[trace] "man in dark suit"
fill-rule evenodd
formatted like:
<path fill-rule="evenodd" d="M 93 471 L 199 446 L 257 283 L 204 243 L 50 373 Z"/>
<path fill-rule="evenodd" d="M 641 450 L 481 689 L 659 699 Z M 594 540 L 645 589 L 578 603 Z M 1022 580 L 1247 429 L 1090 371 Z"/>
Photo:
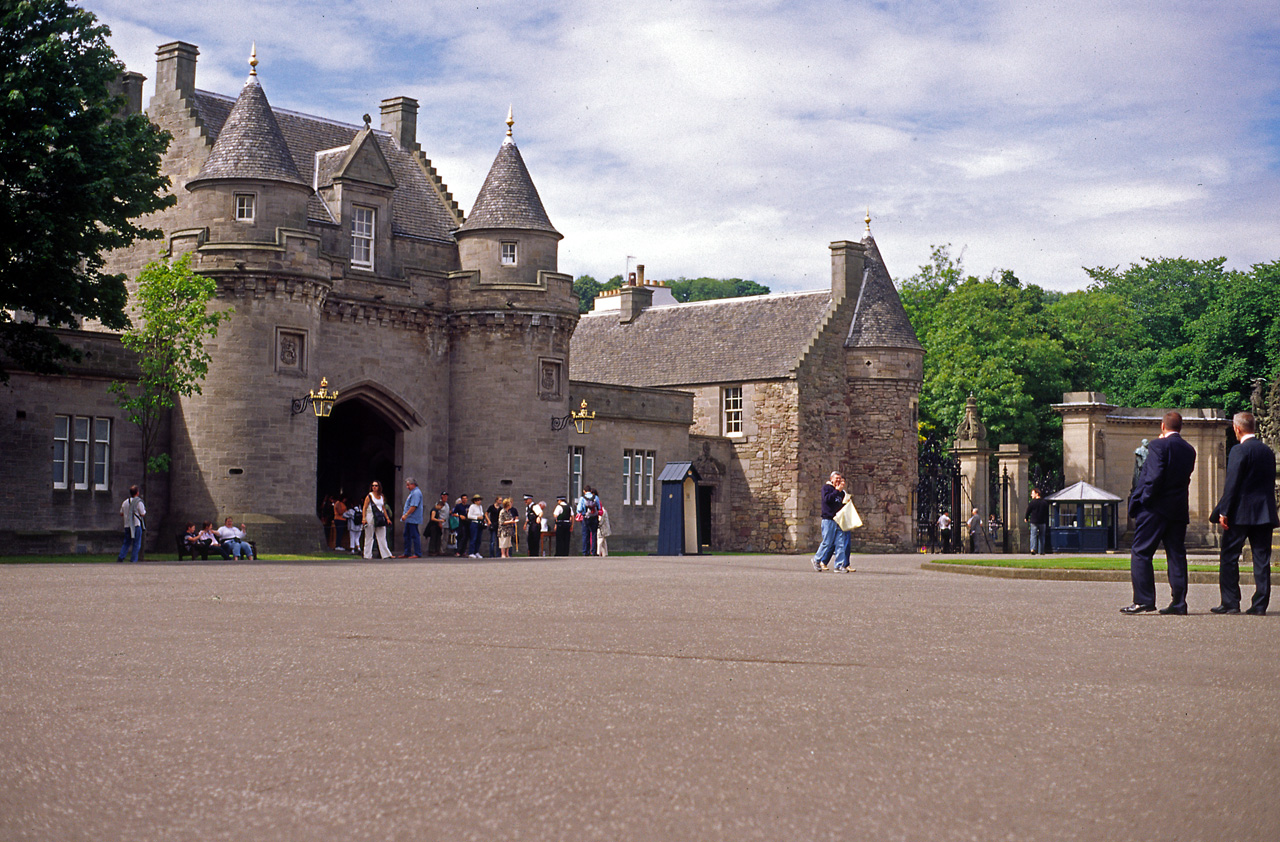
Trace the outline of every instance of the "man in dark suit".
<path fill-rule="evenodd" d="M 1238 614 L 1241 597 L 1238 563 L 1245 540 L 1249 540 L 1252 551 L 1255 588 L 1251 607 L 1244 613 L 1264 616 L 1269 603 L 1272 532 L 1279 524 L 1275 494 L 1276 460 L 1274 452 L 1256 437 L 1256 420 L 1250 412 L 1240 412 L 1233 417 L 1234 432 L 1239 443 L 1229 452 L 1225 485 L 1221 499 L 1209 518 L 1225 529 L 1220 552 L 1220 582 L 1221 604 L 1210 610 L 1218 614 Z"/>
<path fill-rule="evenodd" d="M 1158 546 L 1163 542 L 1168 560 L 1168 576 L 1172 593 L 1171 603 L 1159 613 L 1183 615 L 1187 613 L 1186 597 L 1188 584 L 1185 539 L 1189 518 L 1189 484 L 1196 460 L 1196 450 L 1181 438 L 1182 415 L 1171 409 L 1162 419 L 1160 437 L 1149 445 L 1149 451 L 1129 500 L 1129 512 L 1135 523 L 1131 554 L 1131 574 L 1134 602 L 1120 611 L 1125 614 L 1136 614 L 1155 611 L 1155 585 L 1152 559 Z"/>

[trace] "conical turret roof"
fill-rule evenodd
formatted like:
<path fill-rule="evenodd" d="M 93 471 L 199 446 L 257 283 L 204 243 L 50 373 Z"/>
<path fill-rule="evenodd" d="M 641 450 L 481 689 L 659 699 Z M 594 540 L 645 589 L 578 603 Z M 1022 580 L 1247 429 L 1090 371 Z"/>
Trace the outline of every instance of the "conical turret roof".
<path fill-rule="evenodd" d="M 509 133 L 499 151 L 482 186 L 470 215 L 458 230 L 464 232 L 486 229 L 511 229 L 545 231 L 560 236 L 549 219 L 519 151 Z"/>
<path fill-rule="evenodd" d="M 861 242 L 866 248 L 866 267 L 853 321 L 845 347 L 881 347 L 923 349 L 905 311 L 882 257 L 869 229 Z"/>
<path fill-rule="evenodd" d="M 188 186 L 206 181 L 222 179 L 252 179 L 285 182 L 310 187 L 300 174 L 255 73 L 250 75 L 221 129 L 212 149 L 199 174 Z"/>

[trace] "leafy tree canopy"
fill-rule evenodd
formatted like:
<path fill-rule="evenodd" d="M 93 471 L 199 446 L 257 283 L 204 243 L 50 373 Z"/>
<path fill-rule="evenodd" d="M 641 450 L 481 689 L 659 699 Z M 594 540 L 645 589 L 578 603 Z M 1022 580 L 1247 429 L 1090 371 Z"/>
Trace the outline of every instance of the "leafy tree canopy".
<path fill-rule="evenodd" d="M 726 279 L 716 279 L 704 277 L 693 279 L 682 278 L 665 281 L 677 301 L 681 303 L 768 294 L 771 289 L 755 282 L 736 278 Z"/>
<path fill-rule="evenodd" d="M 141 373 L 137 384 L 115 382 L 109 387 L 131 422 L 139 426 L 142 436 L 146 474 L 167 471 L 168 455 L 156 452 L 158 430 L 165 411 L 174 407 L 177 397 L 199 393 L 211 359 L 205 343 L 216 336 L 219 324 L 231 316 L 231 310 L 209 312 L 208 305 L 217 292 L 214 279 L 194 273 L 190 267 L 191 255 L 187 254 L 173 262 L 161 260 L 148 264 L 139 275 L 136 299 L 139 321 L 121 336 L 122 345 L 138 354 Z"/>
<path fill-rule="evenodd" d="M 681 303 L 768 294 L 771 288 L 752 281 L 735 278 L 729 279 L 716 279 L 703 277 L 695 279 L 681 279 L 662 281 L 671 291 L 674 298 Z M 590 275 L 580 275 L 573 283 L 574 292 L 579 296 L 579 313 L 586 313 L 590 311 L 595 298 L 602 292 L 621 288 L 623 280 L 622 275 L 615 275 L 608 281 L 602 284 Z"/>
<path fill-rule="evenodd" d="M 1101 268 L 1087 270 L 1093 282 L 1084 297 L 1124 302 L 1116 320 L 1124 328 L 1115 345 L 1096 356 L 1096 364 L 1080 374 L 1091 376 L 1090 388 L 1105 392 L 1113 402 L 1129 405 L 1220 408 L 1231 413 L 1247 406 L 1253 378 L 1273 378 L 1280 368 L 1280 262 L 1254 265 L 1248 272 L 1224 270 L 1225 258 L 1198 260 L 1161 258 L 1147 259 L 1124 270 Z"/>
<path fill-rule="evenodd" d="M 929 263 L 899 285 L 903 305 L 926 351 L 920 428 L 948 430 L 957 423 L 970 390 L 978 399 L 993 444 L 1017 442 L 1031 446 L 1041 468 L 1055 467 L 1060 457 L 1060 420 L 1051 408 L 1065 391 L 1099 391 L 1120 405 L 1218 408 L 1232 412 L 1247 406 L 1254 379 L 1280 377 L 1280 261 L 1253 266 L 1249 272 L 1227 271 L 1224 260 L 1148 259 L 1127 268 L 1086 269 L 1094 282 L 1084 291 L 1061 294 L 1023 284 L 1011 270 L 1001 270 L 981 279 L 964 273 L 960 258 L 953 258 L 949 246 L 935 246 Z"/>
<path fill-rule="evenodd" d="M 600 292 L 620 288 L 622 281 L 622 275 L 616 275 L 608 281 L 602 284 L 590 275 L 580 275 L 573 283 L 573 289 L 579 300 L 579 312 L 583 314 L 591 311 L 595 299 Z"/>
<path fill-rule="evenodd" d="M 169 181 L 160 174 L 160 157 L 170 138 L 141 115 L 120 116 L 123 100 L 110 90 L 124 70 L 105 40 L 110 31 L 91 14 L 63 0 L 0 0 L 0 76 L 4 77 L 0 102 L 0 257 L 0 352 L 12 365 L 43 372 L 56 371 L 58 361 L 72 355 L 51 333 L 36 326 L 75 326 L 83 319 L 95 319 L 111 329 L 127 326 L 125 276 L 103 272 L 103 252 L 128 246 L 138 238 L 157 238 L 161 232 L 137 225 L 137 218 L 173 204 L 173 196 L 161 195 Z M 10 311 L 24 314 L 15 320 Z"/>
<path fill-rule="evenodd" d="M 1005 270 L 984 278 L 964 274 L 960 259 L 952 258 L 948 246 L 933 248 L 931 263 L 901 285 L 903 302 L 926 352 L 923 385 L 920 402 L 922 424 L 947 431 L 959 424 L 968 394 L 975 394 L 993 443 L 1019 442 L 1028 445 L 1039 460 L 1051 465 L 1061 457 L 1060 420 L 1051 407 L 1070 386 L 1070 364 L 1061 340 L 1054 334 L 1052 320 L 1045 307 L 1046 293 L 1035 285 L 1023 285 L 1013 272 Z"/>

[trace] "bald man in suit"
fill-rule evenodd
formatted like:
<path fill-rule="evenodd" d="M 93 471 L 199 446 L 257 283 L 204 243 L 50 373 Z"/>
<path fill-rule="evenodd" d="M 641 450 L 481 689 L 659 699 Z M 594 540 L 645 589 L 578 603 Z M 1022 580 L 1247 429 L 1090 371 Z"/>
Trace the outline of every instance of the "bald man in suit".
<path fill-rule="evenodd" d="M 1274 452 L 1256 437 L 1256 421 L 1252 413 L 1242 412 L 1233 416 L 1233 429 L 1239 442 L 1229 453 L 1223 494 L 1210 519 L 1225 529 L 1220 551 L 1220 605 L 1210 609 L 1215 614 L 1238 614 L 1241 598 L 1238 563 L 1245 540 L 1251 544 L 1255 589 L 1251 606 L 1245 613 L 1264 616 L 1269 604 L 1272 533 L 1279 524 L 1275 491 L 1276 459 Z"/>
<path fill-rule="evenodd" d="M 1135 523 L 1131 554 L 1131 574 L 1134 602 L 1120 611 L 1130 615 L 1156 611 L 1153 559 L 1156 549 L 1163 543 L 1167 556 L 1168 576 L 1172 594 L 1170 605 L 1160 610 L 1161 614 L 1187 615 L 1186 597 L 1188 582 L 1185 540 L 1189 519 L 1189 485 L 1196 459 L 1195 448 L 1181 438 L 1182 416 L 1172 409 L 1164 415 L 1161 424 L 1161 436 L 1148 446 L 1149 451 L 1129 500 L 1129 512 Z"/>

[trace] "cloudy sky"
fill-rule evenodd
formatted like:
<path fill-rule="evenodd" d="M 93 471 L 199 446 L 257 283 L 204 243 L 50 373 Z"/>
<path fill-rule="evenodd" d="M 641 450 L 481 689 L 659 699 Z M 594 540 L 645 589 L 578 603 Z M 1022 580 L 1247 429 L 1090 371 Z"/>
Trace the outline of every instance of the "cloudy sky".
<path fill-rule="evenodd" d="M 1056 289 L 1082 288 L 1085 266 L 1125 266 L 1147 256 L 1226 257 L 1235 268 L 1280 259 L 1280 27 L 1273 0 L 1207 3 L 1176 0 L 1035 0 L 664 1 L 398 0 L 88 0 L 84 4 L 113 29 L 112 44 L 129 67 L 154 78 L 154 47 L 176 39 L 199 45 L 197 87 L 235 95 L 246 75 L 250 41 L 257 41 L 262 85 L 273 105 L 352 123 L 390 96 L 408 95 L 420 101 L 418 139 L 465 211 L 469 208 L 503 138 L 508 104 L 515 109 L 515 136 L 553 222 L 562 234 L 560 271 L 608 278 L 635 256 L 651 278 L 742 276 L 781 291 L 823 287 L 829 280 L 828 242 L 861 238 L 868 206 L 876 239 L 894 277 L 906 277 L 928 260 L 930 244 L 951 244 L 974 275 L 1009 267 L 1025 281 Z"/>

